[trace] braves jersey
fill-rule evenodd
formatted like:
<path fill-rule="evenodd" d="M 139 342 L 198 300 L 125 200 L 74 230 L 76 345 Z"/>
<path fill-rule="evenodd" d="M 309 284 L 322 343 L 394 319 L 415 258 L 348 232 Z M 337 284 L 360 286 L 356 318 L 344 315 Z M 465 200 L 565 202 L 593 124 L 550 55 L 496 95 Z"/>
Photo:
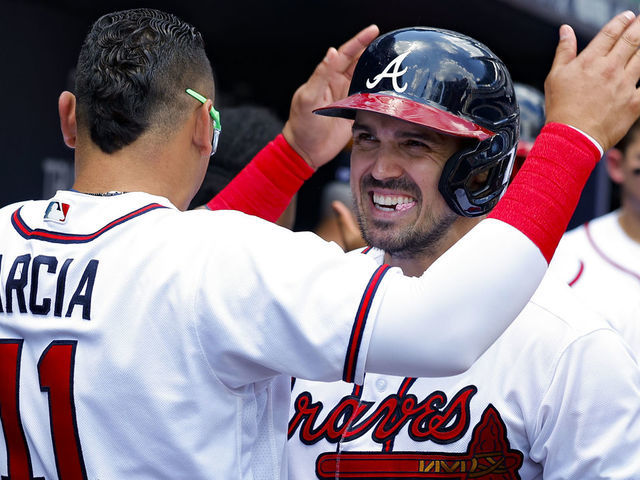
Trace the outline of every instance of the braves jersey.
<path fill-rule="evenodd" d="M 342 377 L 346 352 L 350 352 L 357 372 L 365 361 L 350 345 L 355 316 L 364 291 L 379 266 L 370 259 L 349 261 L 338 247 L 309 234 L 297 234 L 237 212 L 179 212 L 167 199 L 142 193 L 99 197 L 67 191 L 58 193 L 52 201 L 33 201 L 0 209 L 0 411 L 3 431 L 0 435 L 0 475 L 12 479 L 140 479 L 281 478 L 286 467 L 284 456 L 291 375 L 336 380 Z M 360 349 L 366 352 L 368 335 L 362 334 Z M 376 301 L 370 302 L 370 314 L 376 313 Z"/>
<path fill-rule="evenodd" d="M 633 355 L 617 333 L 589 310 L 582 308 L 562 281 L 547 275 L 532 300 L 506 331 L 467 372 L 456 376 L 441 378 L 405 378 L 367 373 L 362 387 L 341 382 L 321 383 L 296 379 L 293 385 L 289 429 L 289 460 L 290 478 L 297 480 L 316 478 L 382 479 L 405 478 L 502 480 L 507 479 L 640 479 L 640 372 Z M 424 339 L 425 345 L 437 340 L 437 332 L 415 332 Z M 382 262 L 383 251 L 374 249 L 368 252 Z"/>
<path fill-rule="evenodd" d="M 612 326 L 621 333 L 636 353 L 640 356 L 640 245 L 626 234 L 619 223 L 620 212 L 616 210 L 572 230 L 564 235 L 553 258 L 550 269 L 567 282 L 583 302 L 603 315 Z"/>

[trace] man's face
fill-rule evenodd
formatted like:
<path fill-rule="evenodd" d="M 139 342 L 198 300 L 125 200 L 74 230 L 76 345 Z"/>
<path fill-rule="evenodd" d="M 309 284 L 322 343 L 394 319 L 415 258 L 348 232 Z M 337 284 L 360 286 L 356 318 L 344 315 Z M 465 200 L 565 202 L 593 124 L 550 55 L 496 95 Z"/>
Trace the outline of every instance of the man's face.
<path fill-rule="evenodd" d="M 351 186 L 356 206 L 358 219 L 364 237 L 368 244 L 382 249 L 392 254 L 409 257 L 421 253 L 432 252 L 458 217 L 447 205 L 438 190 L 438 183 L 443 167 L 452 154 L 461 148 L 462 141 L 458 138 L 441 134 L 426 127 L 384 115 L 358 110 L 353 127 L 353 143 L 351 157 Z"/>

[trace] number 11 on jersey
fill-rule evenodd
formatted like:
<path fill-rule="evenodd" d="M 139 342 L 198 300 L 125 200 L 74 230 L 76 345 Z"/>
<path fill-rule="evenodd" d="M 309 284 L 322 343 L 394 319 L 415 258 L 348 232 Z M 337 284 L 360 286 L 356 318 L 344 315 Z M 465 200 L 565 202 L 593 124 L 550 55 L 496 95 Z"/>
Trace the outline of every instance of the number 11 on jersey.
<path fill-rule="evenodd" d="M 77 341 L 69 340 L 57 340 L 51 342 L 42 354 L 38 363 L 40 390 L 48 396 L 50 427 L 57 472 L 59 480 L 86 480 L 87 477 L 77 430 L 73 392 L 73 378 Z M 0 339 L 0 417 L 7 450 L 7 476 L 3 475 L 1 480 L 46 480 L 41 477 L 33 477 L 31 458 L 22 423 L 19 403 L 21 354 L 24 340 L 20 339 Z"/>

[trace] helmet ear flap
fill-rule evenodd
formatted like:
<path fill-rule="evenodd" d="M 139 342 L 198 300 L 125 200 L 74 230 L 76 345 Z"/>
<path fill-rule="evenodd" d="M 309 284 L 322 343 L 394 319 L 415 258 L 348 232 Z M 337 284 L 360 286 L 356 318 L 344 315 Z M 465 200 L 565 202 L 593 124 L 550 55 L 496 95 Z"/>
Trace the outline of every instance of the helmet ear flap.
<path fill-rule="evenodd" d="M 490 212 L 497 203 L 507 186 L 514 164 L 516 149 L 514 140 L 509 132 L 503 130 L 491 137 L 477 143 L 470 147 L 461 149 L 449 158 L 445 164 L 439 182 L 439 190 L 449 206 L 456 214 L 467 217 L 474 217 L 484 215 Z"/>

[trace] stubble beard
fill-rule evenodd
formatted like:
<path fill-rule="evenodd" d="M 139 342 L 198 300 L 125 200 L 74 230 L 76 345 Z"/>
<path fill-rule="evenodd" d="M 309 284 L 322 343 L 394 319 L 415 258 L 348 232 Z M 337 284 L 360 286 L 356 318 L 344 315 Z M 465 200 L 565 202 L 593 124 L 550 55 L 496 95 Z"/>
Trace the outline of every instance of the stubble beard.
<path fill-rule="evenodd" d="M 426 218 L 404 228 L 399 228 L 392 222 L 373 220 L 366 217 L 362 203 L 357 201 L 354 197 L 354 205 L 356 205 L 356 217 L 363 237 L 367 244 L 373 247 L 378 248 L 398 258 L 414 258 L 418 256 L 434 256 L 438 254 L 442 240 L 459 217 L 453 212 L 448 212 L 436 219 L 431 208 L 426 213 Z M 421 196 L 416 186 L 413 190 L 417 191 L 416 202 L 421 205 Z M 364 182 L 361 186 L 361 192 L 367 191 L 364 188 L 368 182 Z"/>

